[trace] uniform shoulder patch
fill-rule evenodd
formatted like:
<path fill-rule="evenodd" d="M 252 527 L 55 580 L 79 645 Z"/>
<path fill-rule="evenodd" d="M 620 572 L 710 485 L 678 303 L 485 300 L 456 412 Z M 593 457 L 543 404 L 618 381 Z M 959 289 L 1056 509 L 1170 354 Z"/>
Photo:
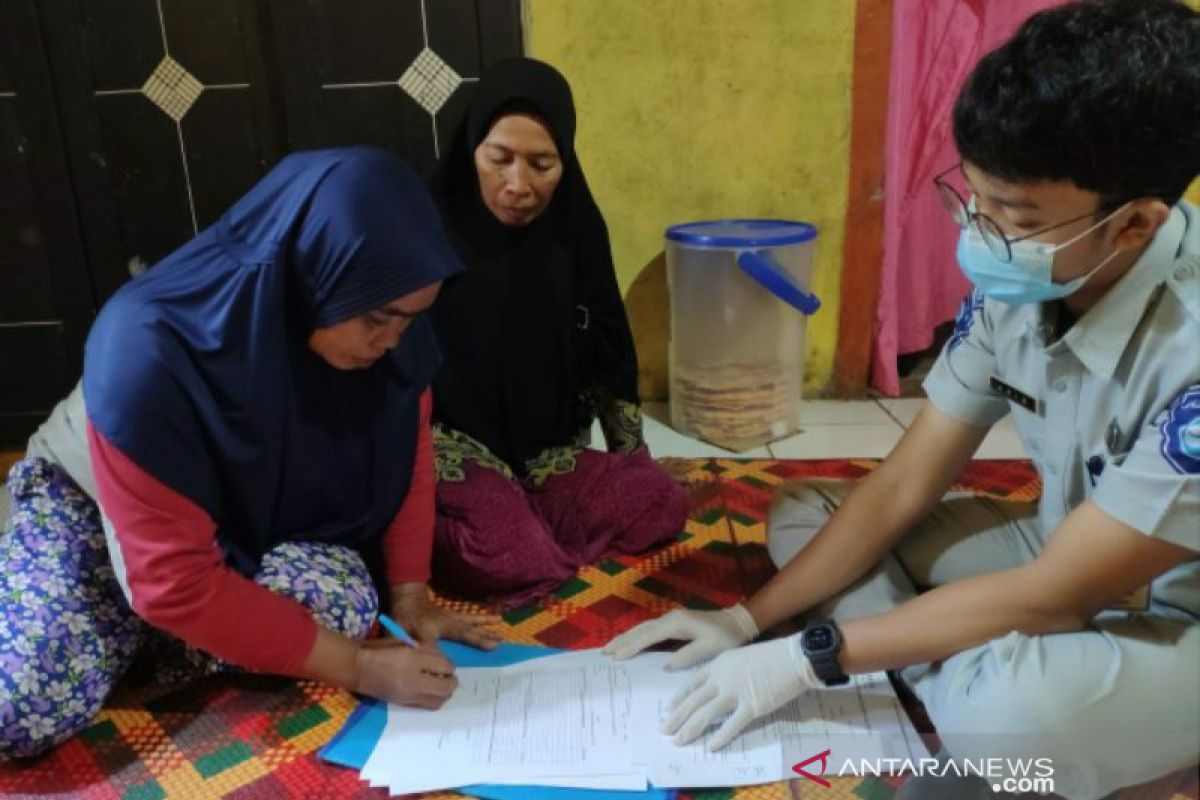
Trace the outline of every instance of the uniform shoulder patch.
<path fill-rule="evenodd" d="M 1172 402 L 1160 426 L 1161 436 L 1160 450 L 1164 458 L 1177 473 L 1195 475 L 1200 474 L 1200 383 L 1187 388 Z"/>
<path fill-rule="evenodd" d="M 974 290 L 964 298 L 955 320 L 953 332 L 948 342 L 948 351 L 953 351 L 966 340 L 978 314 L 981 314 L 984 306 L 984 296 L 980 291 Z"/>

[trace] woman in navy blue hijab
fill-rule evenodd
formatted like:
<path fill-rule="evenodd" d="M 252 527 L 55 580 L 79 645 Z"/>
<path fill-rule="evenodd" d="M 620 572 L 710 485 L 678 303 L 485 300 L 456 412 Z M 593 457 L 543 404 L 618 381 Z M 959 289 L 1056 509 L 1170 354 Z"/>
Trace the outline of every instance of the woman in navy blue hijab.
<path fill-rule="evenodd" d="M 430 197 L 412 171 L 386 151 L 357 148 L 296 154 L 285 159 L 213 226 L 120 290 L 102 310 L 88 338 L 83 382 L 34 437 L 8 480 L 15 504 L 0 547 L 0 597 L 21 595 L 20 608 L 5 608 L 0 633 L 0 756 L 36 754 L 86 725 L 141 644 L 153 646 L 170 677 L 233 666 L 322 680 L 393 702 L 439 707 L 454 689 L 453 668 L 431 645 L 440 636 L 490 646 L 496 636 L 481 625 L 490 620 L 449 614 L 433 606 L 426 589 L 433 529 L 433 480 L 429 387 L 441 357 L 427 315 L 444 279 L 461 270 Z M 423 647 L 361 645 L 380 607 L 376 585 L 381 583 L 393 613 Z M 367 565 L 380 562 L 384 574 L 374 581 Z"/>

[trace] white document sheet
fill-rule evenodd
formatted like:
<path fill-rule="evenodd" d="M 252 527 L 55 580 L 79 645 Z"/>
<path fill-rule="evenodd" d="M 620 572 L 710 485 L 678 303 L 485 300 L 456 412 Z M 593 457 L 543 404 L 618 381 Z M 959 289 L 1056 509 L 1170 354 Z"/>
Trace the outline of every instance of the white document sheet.
<path fill-rule="evenodd" d="M 721 751 L 712 753 L 707 750 L 708 741 L 718 728 L 714 725 L 694 743 L 681 747 L 674 744 L 671 738 L 660 733 L 661 725 L 669 715 L 668 707 L 675 694 L 690 678 L 696 670 L 668 671 L 664 668 L 670 653 L 649 653 L 628 662 L 635 671 L 635 695 L 639 718 L 637 729 L 642 732 L 648 780 L 656 787 L 671 788 L 738 786 L 771 782 L 781 779 L 782 753 L 778 741 L 769 739 L 767 733 L 757 729 L 739 737 Z"/>
<path fill-rule="evenodd" d="M 458 787 L 469 783 L 562 785 L 637 790 L 647 787 L 643 768 L 635 767 L 633 757 L 637 749 L 631 728 L 633 694 L 628 669 L 593 650 L 586 658 L 574 653 L 537 659 L 501 668 L 467 668 L 458 670 L 459 690 L 436 712 L 390 705 L 385 731 L 363 770 L 363 778 L 399 793 Z"/>
<path fill-rule="evenodd" d="M 884 673 L 855 675 L 847 686 L 807 692 L 795 701 L 748 727 L 735 741 L 717 753 L 708 752 L 707 743 L 720 726 L 714 725 L 691 745 L 675 746 L 669 737 L 659 734 L 649 747 L 648 779 L 653 785 L 664 788 L 690 788 L 751 785 L 796 778 L 792 766 L 828 749 L 824 771 L 820 762 L 804 767 L 809 773 L 835 775 L 848 758 L 858 767 L 861 759 L 912 759 L 930 756 Z M 668 715 L 667 707 L 677 687 L 687 680 L 677 673 L 657 690 L 651 689 L 654 717 L 643 724 L 656 730 Z"/>
<path fill-rule="evenodd" d="M 929 758 L 930 754 L 910 720 L 884 672 L 853 675 L 849 685 L 806 694 L 773 715 L 786 765 L 798 763 L 826 749 L 831 750 L 825 774 L 832 775 L 849 759 L 858 765 L 861 759 L 872 763 L 884 759 L 908 760 L 914 762 L 921 758 Z M 811 774 L 821 774 L 820 763 L 804 768 Z"/>
<path fill-rule="evenodd" d="M 663 789 L 751 785 L 795 778 L 792 765 L 829 748 L 826 773 L 833 775 L 846 760 L 929 757 L 883 673 L 855 676 L 849 686 L 810 692 L 754 725 L 724 750 L 710 754 L 706 746 L 716 727 L 690 746 L 678 747 L 659 731 L 671 699 L 693 672 L 664 670 L 669 653 L 649 653 L 627 662 L 615 662 L 596 649 L 540 658 L 500 668 L 465 668 L 457 671 L 461 686 L 443 708 L 434 712 L 391 705 L 386 730 L 361 773 L 364 780 L 399 794 L 457 787 L 475 783 L 640 790 L 649 782 Z M 822 772 L 819 762 L 805 768 L 814 775 Z"/>

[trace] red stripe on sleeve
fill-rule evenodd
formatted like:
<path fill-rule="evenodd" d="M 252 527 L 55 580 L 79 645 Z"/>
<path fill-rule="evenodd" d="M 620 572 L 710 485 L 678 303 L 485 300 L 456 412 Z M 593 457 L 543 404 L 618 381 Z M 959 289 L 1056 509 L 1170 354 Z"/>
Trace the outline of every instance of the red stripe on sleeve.
<path fill-rule="evenodd" d="M 88 441 L 101 507 L 114 526 L 135 612 L 151 624 L 227 662 L 258 671 L 298 676 L 316 640 L 317 627 L 307 608 L 257 584 L 226 566 L 215 537 L 216 525 L 206 511 L 143 470 L 88 423 Z"/>
<path fill-rule="evenodd" d="M 436 485 L 431 427 L 432 393 L 427 389 L 420 398 L 420 427 L 409 492 L 403 504 L 385 533 L 384 546 L 388 580 L 391 585 L 410 582 L 424 583 L 429 581 L 433 541 L 435 513 L 435 491 Z"/>

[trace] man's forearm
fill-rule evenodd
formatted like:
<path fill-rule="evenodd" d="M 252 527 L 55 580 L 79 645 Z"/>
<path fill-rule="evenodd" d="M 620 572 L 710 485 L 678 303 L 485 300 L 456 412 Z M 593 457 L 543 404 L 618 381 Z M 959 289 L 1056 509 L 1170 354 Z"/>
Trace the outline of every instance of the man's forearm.
<path fill-rule="evenodd" d="M 1060 602 L 1060 594 L 1048 585 L 1044 571 L 1032 564 L 951 583 L 927 592 L 890 611 L 841 623 L 844 641 L 840 664 L 847 673 L 870 672 L 941 660 L 954 654 L 986 643 L 1014 631 L 1034 635 L 1076 631 L 1087 623 L 1082 614 Z"/>

